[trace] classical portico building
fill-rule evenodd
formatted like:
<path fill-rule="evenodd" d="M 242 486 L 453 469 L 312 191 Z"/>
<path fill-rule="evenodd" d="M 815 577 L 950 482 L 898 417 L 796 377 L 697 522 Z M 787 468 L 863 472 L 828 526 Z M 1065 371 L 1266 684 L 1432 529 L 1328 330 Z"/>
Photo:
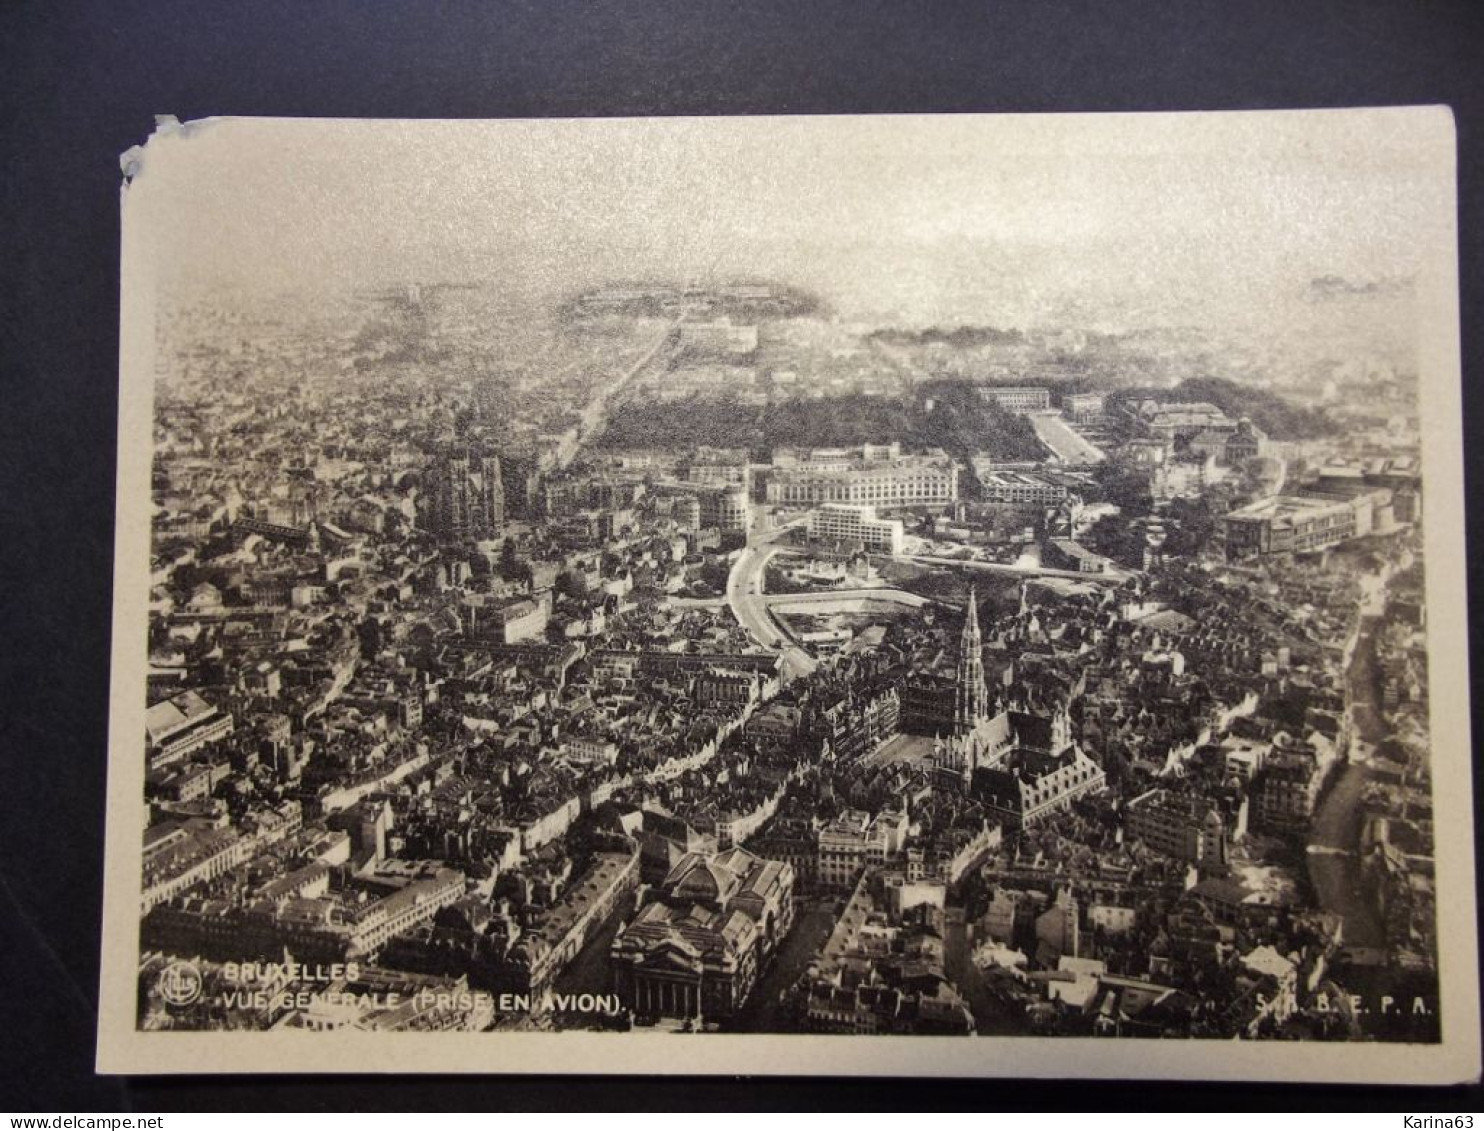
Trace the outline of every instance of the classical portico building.
<path fill-rule="evenodd" d="M 639 1018 L 722 1019 L 738 1011 L 754 986 L 760 971 L 792 924 L 794 874 L 790 864 L 760 858 L 737 847 L 714 855 L 691 853 L 684 856 L 614 942 L 612 955 L 617 993 Z"/>

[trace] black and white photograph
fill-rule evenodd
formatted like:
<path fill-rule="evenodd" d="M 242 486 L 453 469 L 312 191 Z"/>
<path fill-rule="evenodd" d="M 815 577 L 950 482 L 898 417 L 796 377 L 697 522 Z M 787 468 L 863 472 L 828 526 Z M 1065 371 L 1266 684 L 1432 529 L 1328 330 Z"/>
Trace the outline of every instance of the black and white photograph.
<path fill-rule="evenodd" d="M 1452 1082 L 1478 1077 L 1479 1027 L 1470 770 L 1453 120 L 1444 107 L 1173 114 L 805 116 L 442 121 L 168 119 L 124 158 L 119 468 L 99 1069 L 106 1071 L 712 1072 Z"/>

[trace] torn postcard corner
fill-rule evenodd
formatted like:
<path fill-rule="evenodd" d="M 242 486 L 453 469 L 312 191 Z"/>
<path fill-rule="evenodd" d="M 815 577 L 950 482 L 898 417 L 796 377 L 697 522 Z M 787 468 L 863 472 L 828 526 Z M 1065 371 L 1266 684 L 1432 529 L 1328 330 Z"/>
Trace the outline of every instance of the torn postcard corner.
<path fill-rule="evenodd" d="M 156 115 L 155 127 L 150 136 L 142 143 L 131 146 L 122 153 L 119 159 L 125 189 L 142 173 L 146 154 L 151 144 L 164 137 L 189 137 L 199 132 L 205 127 L 222 120 L 216 116 L 182 122 L 175 115 Z"/>

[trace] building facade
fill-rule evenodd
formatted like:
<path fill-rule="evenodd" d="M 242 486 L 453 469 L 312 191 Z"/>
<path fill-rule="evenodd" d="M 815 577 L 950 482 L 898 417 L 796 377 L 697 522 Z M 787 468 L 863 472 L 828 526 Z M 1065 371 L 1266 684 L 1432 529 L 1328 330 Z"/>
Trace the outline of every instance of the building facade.
<path fill-rule="evenodd" d="M 493 454 L 466 446 L 450 445 L 438 452 L 430 471 L 428 524 L 442 543 L 456 545 L 499 538 L 504 529 L 504 492 L 499 459 Z"/>
<path fill-rule="evenodd" d="M 981 481 L 985 501 L 1004 504 L 1032 506 L 1057 506 L 1068 498 L 1068 490 L 1066 486 L 1046 476 L 1030 472 L 998 471 L 982 476 Z"/>
<path fill-rule="evenodd" d="M 1226 869 L 1227 833 L 1225 822 L 1216 807 L 1197 798 L 1154 789 L 1130 801 L 1125 816 L 1125 836 L 1127 840 L 1138 840 L 1155 852 L 1198 865 L 1204 872 L 1222 872 Z"/>
<path fill-rule="evenodd" d="M 1074 423 L 1096 423 L 1103 418 L 1105 411 L 1105 395 L 1101 393 L 1079 393 L 1066 395 L 1061 399 L 1066 416 Z"/>
<path fill-rule="evenodd" d="M 1311 749 L 1277 747 L 1268 756 L 1254 781 L 1252 794 L 1253 822 L 1261 830 L 1276 833 L 1300 833 L 1307 829 L 1311 820 L 1321 784 L 1316 758 Z"/>
<path fill-rule="evenodd" d="M 811 453 L 811 458 L 776 460 L 765 489 L 766 501 L 772 505 L 814 507 L 831 503 L 872 506 L 882 509 L 905 507 L 946 507 L 958 499 L 958 467 L 952 459 L 940 453 L 912 456 L 890 455 L 868 447 L 843 453 Z"/>
<path fill-rule="evenodd" d="M 980 397 L 985 401 L 996 404 L 1006 411 L 1019 414 L 1050 410 L 1050 393 L 1046 387 L 1020 386 L 979 386 L 977 390 Z"/>
<path fill-rule="evenodd" d="M 809 523 L 809 534 L 812 541 L 828 544 L 859 545 L 867 551 L 898 555 L 902 552 L 904 531 L 901 520 L 886 520 L 878 518 L 874 506 L 837 504 L 824 504 L 811 513 Z"/>
<path fill-rule="evenodd" d="M 686 853 L 614 941 L 611 954 L 617 993 L 638 1018 L 700 1021 L 728 1018 L 743 1006 L 763 965 L 792 925 L 794 874 L 788 863 L 762 859 L 737 847 L 718 853 Z"/>
<path fill-rule="evenodd" d="M 1274 554 L 1320 552 L 1372 532 L 1377 526 L 1377 511 L 1385 509 L 1390 502 L 1390 491 L 1361 491 L 1348 496 L 1328 493 L 1272 496 L 1230 513 L 1223 518 L 1227 557 L 1233 559 Z"/>
<path fill-rule="evenodd" d="M 146 735 L 148 766 L 152 771 L 179 762 L 194 752 L 226 737 L 233 732 L 233 718 L 210 704 L 193 689 L 151 706 L 146 713 Z"/>

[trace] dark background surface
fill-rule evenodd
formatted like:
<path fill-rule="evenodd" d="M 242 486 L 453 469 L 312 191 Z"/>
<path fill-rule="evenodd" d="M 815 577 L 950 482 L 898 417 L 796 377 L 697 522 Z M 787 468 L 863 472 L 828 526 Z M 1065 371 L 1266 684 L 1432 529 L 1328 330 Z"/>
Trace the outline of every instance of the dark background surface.
<path fill-rule="evenodd" d="M 156 113 L 187 119 L 217 114 L 372 117 L 517 117 L 679 114 L 1200 110 L 1445 103 L 1455 108 L 1459 144 L 1465 409 L 1471 435 L 1484 426 L 1480 323 L 1484 108 L 1477 71 L 1484 58 L 1484 4 L 1349 0 L 1198 2 L 912 4 L 895 0 L 801 3 L 572 2 L 490 3 L 94 2 L 0 3 L 0 116 L 4 120 L 0 317 L 0 953 L 0 1109 L 45 1111 L 231 1109 L 536 1108 L 993 1107 L 1027 1108 L 1358 1108 L 1436 1113 L 1480 1109 L 1478 1088 L 1442 1090 L 1064 1083 L 752 1080 L 239 1078 L 119 1079 L 92 1075 L 101 899 L 117 397 L 118 153 L 148 136 Z M 1479 500 L 1484 458 L 1467 443 L 1469 500 Z M 1075 1046 L 1057 1046 L 1047 1072 L 1075 1072 Z M 1484 564 L 1477 529 L 1470 531 L 1472 592 Z"/>

